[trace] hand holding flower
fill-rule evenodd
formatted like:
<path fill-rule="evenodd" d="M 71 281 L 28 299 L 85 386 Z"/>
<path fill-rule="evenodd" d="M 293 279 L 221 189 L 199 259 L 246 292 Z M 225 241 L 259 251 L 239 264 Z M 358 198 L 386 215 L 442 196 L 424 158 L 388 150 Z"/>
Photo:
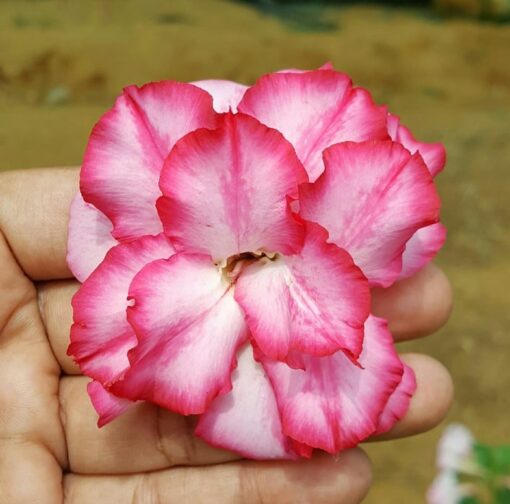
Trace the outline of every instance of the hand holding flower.
<path fill-rule="evenodd" d="M 0 430 L 0 486 L 9 503 L 36 502 L 52 504 L 63 501 L 74 504 L 97 502 L 120 503 L 151 498 L 183 502 L 313 502 L 317 504 L 342 501 L 347 504 L 361 502 L 370 482 L 370 469 L 360 449 L 346 450 L 337 458 L 316 454 L 308 461 L 247 462 L 231 451 L 214 448 L 194 436 L 195 421 L 149 403 L 138 402 L 112 423 L 97 430 L 97 417 L 86 394 L 87 380 L 66 353 L 72 316 L 71 298 L 79 288 L 66 265 L 67 208 L 78 187 L 76 170 L 41 170 L 0 175 L 0 224 L 2 232 L 0 281 L 2 301 L 1 310 L 0 377 L 6 385 L 0 399 Z M 71 258 L 81 246 L 83 264 L 73 264 L 76 276 L 90 285 L 100 276 L 90 272 L 102 261 L 105 249 L 120 256 L 115 268 L 107 272 L 108 260 L 100 266 L 113 282 L 96 282 L 99 296 L 87 307 L 91 322 L 97 317 L 96 331 L 120 335 L 106 361 L 89 359 L 90 370 L 107 381 L 118 364 L 123 364 L 121 348 L 129 349 L 133 328 L 126 318 L 109 320 L 115 306 L 125 314 L 132 303 L 126 303 L 125 292 L 137 289 L 159 289 L 160 284 L 143 285 L 143 268 L 163 266 L 162 276 L 174 263 L 184 267 L 189 258 L 174 252 L 170 259 L 151 256 L 154 250 L 170 255 L 170 246 L 163 236 L 142 238 L 153 246 L 139 249 L 131 258 L 124 254 L 142 245 L 134 239 L 138 229 L 153 235 L 161 231 L 157 213 L 151 214 L 136 198 L 147 198 L 144 183 L 151 187 L 151 173 L 124 186 L 131 192 L 120 196 L 111 185 L 110 199 L 119 207 L 134 208 L 131 217 L 109 220 L 78 198 L 73 203 L 75 213 L 88 212 L 82 228 L 70 227 L 78 248 L 71 249 Z M 376 329 L 378 316 L 387 319 L 395 340 L 428 334 L 445 322 L 450 308 L 450 290 L 442 272 L 430 265 L 413 275 L 414 265 L 438 246 L 420 247 L 424 241 L 418 239 L 406 277 L 388 288 L 371 287 L 371 309 Z M 414 371 L 418 385 L 407 415 L 382 437 L 387 438 L 409 435 L 431 428 L 441 419 L 451 399 L 451 381 L 441 365 L 423 355 L 402 356 L 402 361 Z M 309 228 L 298 219 L 295 227 L 303 232 L 303 246 L 295 255 L 286 250 L 251 250 L 250 255 L 230 254 L 221 269 L 221 279 L 206 285 L 208 295 L 225 280 L 269 264 L 279 273 L 289 270 L 297 278 L 307 278 L 302 264 L 312 251 L 330 250 L 339 272 L 351 272 L 354 282 L 356 269 L 338 247 L 321 239 L 321 228 Z M 328 347 L 332 325 L 324 325 L 316 347 L 302 351 L 308 342 L 297 334 L 288 345 L 277 345 L 275 356 L 285 355 L 286 361 L 274 359 L 267 365 L 275 372 L 298 373 L 301 364 L 324 358 L 313 354 Z M 282 432 L 274 431 L 276 443 L 267 444 L 267 432 L 252 431 L 252 437 L 259 437 L 263 450 L 291 449 L 294 453 L 307 454 L 305 444 L 280 442 Z M 268 397 L 243 392 L 241 376 L 234 371 L 232 393 L 237 393 L 235 404 L 254 406 L 253 399 Z M 250 391 L 262 376 L 250 351 L 238 355 L 239 368 L 246 359 Z M 235 431 L 234 442 L 249 442 L 249 436 L 250 418 L 226 418 Z M 393 269 L 374 268 L 373 284 L 388 276 L 397 276 Z M 220 418 L 223 408 L 211 402 L 210 418 Z M 197 250 L 191 255 L 206 269 L 210 267 L 202 259 L 205 254 Z M 178 275 L 195 274 L 196 269 L 178 268 Z M 173 318 L 164 326 L 153 325 L 154 329 L 172 329 Z M 193 293 L 192 284 L 184 284 L 183 295 Z M 137 154 L 136 150 L 122 162 L 126 167 Z M 125 278 L 140 273 L 138 285 Z M 397 362 L 396 354 L 389 350 L 390 361 Z M 351 360 L 359 349 L 350 346 Z M 339 289 L 343 286 L 330 282 L 330 288 Z M 287 290 L 288 299 L 296 299 L 291 290 Z M 145 215 L 142 228 L 136 219 Z M 162 295 L 172 295 L 172 290 L 162 290 Z M 102 154 L 112 153 L 113 143 Z M 229 309 L 238 310 L 229 298 Z M 341 344 L 355 344 L 355 337 Z M 199 386 L 190 379 L 184 385 Z M 179 401 L 180 407 L 196 407 Z M 207 431 L 207 416 L 201 416 Z M 111 233 L 113 221 L 118 232 Z M 145 318 L 142 310 L 135 318 Z M 135 378 L 143 384 L 143 375 Z M 172 397 L 172 389 L 163 399 Z M 337 448 L 333 437 L 332 451 Z"/>

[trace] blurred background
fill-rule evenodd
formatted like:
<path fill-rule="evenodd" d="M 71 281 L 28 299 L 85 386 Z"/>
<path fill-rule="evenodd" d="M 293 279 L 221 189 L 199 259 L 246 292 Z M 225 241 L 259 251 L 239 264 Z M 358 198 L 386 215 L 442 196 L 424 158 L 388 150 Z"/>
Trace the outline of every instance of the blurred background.
<path fill-rule="evenodd" d="M 448 365 L 456 384 L 456 400 L 447 421 L 461 421 L 481 440 L 490 443 L 510 443 L 509 413 L 510 409 L 510 312 L 508 286 L 510 279 L 510 51 L 510 0 L 450 0 L 372 3 L 261 1 L 181 0 L 0 0 L 0 169 L 20 169 L 40 166 L 79 165 L 91 127 L 125 85 L 163 79 L 190 80 L 221 77 L 251 84 L 259 75 L 282 68 L 315 68 L 328 61 L 351 75 L 356 84 L 369 88 L 378 103 L 386 103 L 422 141 L 443 141 L 448 151 L 447 170 L 437 179 L 443 199 L 443 219 L 449 229 L 449 241 L 437 261 L 449 274 L 455 290 L 455 309 L 450 323 L 436 335 L 421 341 L 402 345 L 402 350 L 427 352 Z M 441 429 L 414 438 L 367 446 L 375 465 L 376 481 L 366 504 L 421 503 L 434 473 L 435 446 Z"/>

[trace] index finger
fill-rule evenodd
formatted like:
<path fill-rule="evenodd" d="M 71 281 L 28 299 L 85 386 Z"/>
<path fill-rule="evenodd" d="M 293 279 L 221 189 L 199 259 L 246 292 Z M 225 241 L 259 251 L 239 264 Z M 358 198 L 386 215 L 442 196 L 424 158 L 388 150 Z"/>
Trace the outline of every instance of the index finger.
<path fill-rule="evenodd" d="M 73 276 L 66 263 L 66 247 L 69 207 L 74 196 L 78 190 L 79 173 L 77 168 L 49 168 L 0 173 L 0 227 L 19 264 L 27 276 L 34 280 L 44 280 L 70 278 Z"/>

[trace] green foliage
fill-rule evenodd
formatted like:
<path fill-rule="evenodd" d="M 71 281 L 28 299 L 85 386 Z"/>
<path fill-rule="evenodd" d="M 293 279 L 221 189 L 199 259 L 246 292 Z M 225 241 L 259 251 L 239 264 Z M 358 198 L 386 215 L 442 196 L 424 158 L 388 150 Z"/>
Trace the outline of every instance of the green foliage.
<path fill-rule="evenodd" d="M 476 497 L 472 496 L 463 497 L 459 504 L 480 504 L 480 502 Z"/>
<path fill-rule="evenodd" d="M 481 477 L 481 481 L 491 496 L 490 504 L 510 504 L 510 488 L 503 486 L 503 481 L 507 480 L 510 476 L 510 445 L 494 446 L 490 446 L 480 443 L 476 443 L 473 448 L 474 457 L 477 464 L 482 472 Z M 474 504 L 480 501 L 474 500 L 472 501 L 465 499 L 460 504 Z"/>
<path fill-rule="evenodd" d="M 488 473 L 494 476 L 510 475 L 510 445 L 496 446 L 494 447 L 478 443 L 474 447 L 474 452 L 476 461 L 480 466 L 483 469 Z"/>
<path fill-rule="evenodd" d="M 278 19 L 294 31 L 308 32 L 313 31 L 325 32 L 337 30 L 338 25 L 329 19 L 325 8 L 325 3 L 321 1 L 298 1 L 286 2 L 267 0 L 239 0 L 253 5 L 264 14 L 272 16 Z"/>
<path fill-rule="evenodd" d="M 510 489 L 508 488 L 500 488 L 496 490 L 495 500 L 495 504 L 510 504 Z"/>

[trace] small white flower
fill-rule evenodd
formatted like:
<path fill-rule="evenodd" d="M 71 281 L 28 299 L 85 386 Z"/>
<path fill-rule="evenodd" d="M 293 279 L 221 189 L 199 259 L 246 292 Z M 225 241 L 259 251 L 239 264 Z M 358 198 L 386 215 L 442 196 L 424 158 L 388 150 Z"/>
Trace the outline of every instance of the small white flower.
<path fill-rule="evenodd" d="M 427 495 L 427 500 L 428 504 L 458 504 L 463 496 L 459 488 L 457 477 L 453 471 L 446 470 L 439 473 L 428 490 Z"/>
<path fill-rule="evenodd" d="M 467 428 L 460 424 L 451 424 L 445 431 L 438 444 L 437 463 L 440 470 L 466 471 L 471 466 L 470 461 L 473 451 L 473 447 L 475 440 L 472 434 Z"/>

